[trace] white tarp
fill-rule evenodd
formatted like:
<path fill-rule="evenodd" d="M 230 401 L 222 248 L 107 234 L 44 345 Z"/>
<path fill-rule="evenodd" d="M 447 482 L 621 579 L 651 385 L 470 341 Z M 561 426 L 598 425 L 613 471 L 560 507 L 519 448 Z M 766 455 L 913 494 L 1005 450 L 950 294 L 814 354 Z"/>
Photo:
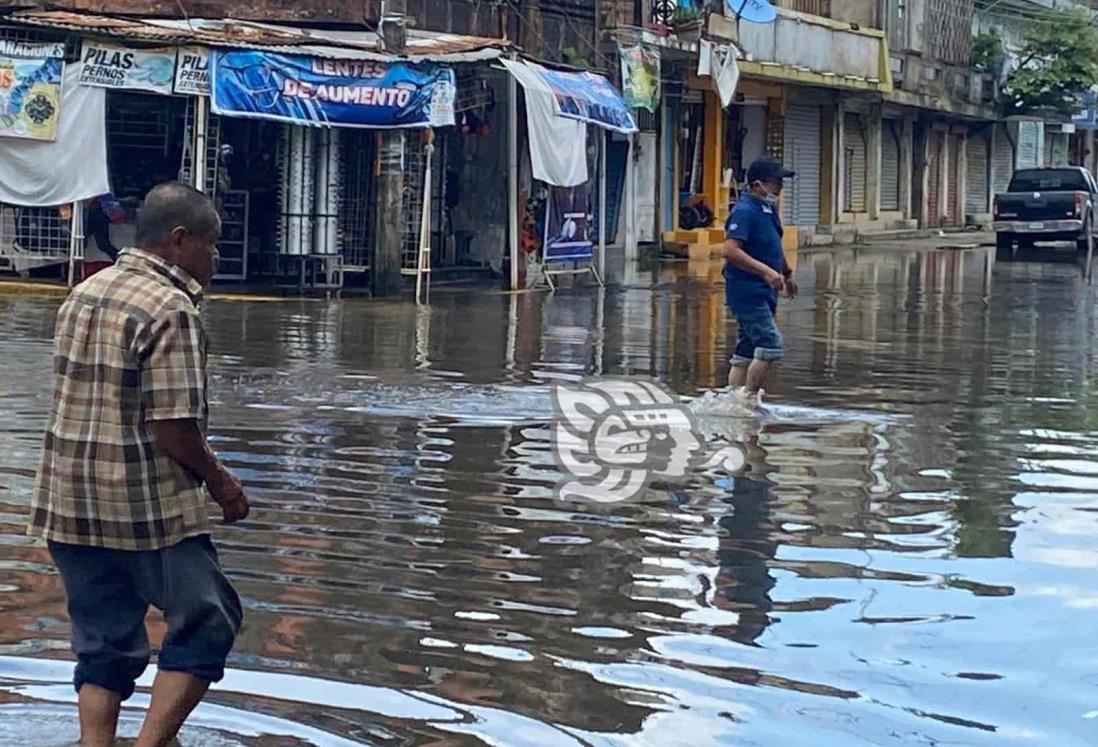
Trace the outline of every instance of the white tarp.
<path fill-rule="evenodd" d="M 503 60 L 504 64 L 526 91 L 526 107 L 532 174 L 534 178 L 558 187 L 571 187 L 586 183 L 589 178 L 587 160 L 587 126 L 584 122 L 559 115 L 554 95 L 537 74 L 524 64 Z"/>
<path fill-rule="evenodd" d="M 82 70 L 81 64 L 66 65 L 62 87 L 60 120 L 56 139 L 52 141 L 37 141 L 0 137 L 0 203 L 23 206 L 55 206 L 92 198 L 109 192 L 106 135 L 106 90 L 78 84 Z"/>

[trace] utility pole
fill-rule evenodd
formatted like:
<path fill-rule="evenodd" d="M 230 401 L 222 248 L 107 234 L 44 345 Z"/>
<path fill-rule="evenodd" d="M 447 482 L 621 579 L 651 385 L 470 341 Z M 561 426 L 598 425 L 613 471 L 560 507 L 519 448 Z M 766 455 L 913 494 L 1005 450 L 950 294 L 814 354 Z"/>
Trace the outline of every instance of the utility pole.
<path fill-rule="evenodd" d="M 378 169 L 375 220 L 375 249 L 371 269 L 371 285 L 374 296 L 389 296 L 398 294 L 402 289 L 401 259 L 405 224 L 402 213 L 405 159 L 405 135 L 402 129 L 380 130 L 377 140 Z M 406 0 L 382 0 L 379 34 L 383 50 L 391 55 L 404 55 L 407 31 Z"/>

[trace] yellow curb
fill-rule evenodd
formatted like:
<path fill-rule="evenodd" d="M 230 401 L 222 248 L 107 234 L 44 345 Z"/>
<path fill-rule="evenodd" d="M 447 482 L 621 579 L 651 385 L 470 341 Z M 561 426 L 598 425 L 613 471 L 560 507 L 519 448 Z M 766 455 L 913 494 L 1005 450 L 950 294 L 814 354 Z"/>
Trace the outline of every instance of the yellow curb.
<path fill-rule="evenodd" d="M 12 280 L 0 280 L 0 295 L 38 295 L 55 297 L 68 295 L 69 289 L 63 285 Z"/>

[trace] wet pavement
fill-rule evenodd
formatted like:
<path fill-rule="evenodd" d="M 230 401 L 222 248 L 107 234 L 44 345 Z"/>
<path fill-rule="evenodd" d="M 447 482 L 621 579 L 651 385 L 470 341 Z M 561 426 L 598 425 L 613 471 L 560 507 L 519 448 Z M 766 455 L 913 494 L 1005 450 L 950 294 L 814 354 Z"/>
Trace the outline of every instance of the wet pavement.
<path fill-rule="evenodd" d="M 682 487 L 654 486 L 637 501 L 609 506 L 555 501 L 556 468 L 549 450 L 550 383 L 594 374 L 657 377 L 690 398 L 723 383 L 730 335 L 715 267 L 619 272 L 619 287 L 564 289 L 555 295 L 438 291 L 429 311 L 404 302 L 210 301 L 205 311 L 213 349 L 213 431 L 217 449 L 244 480 L 257 510 L 245 525 L 216 531 L 224 563 L 245 599 L 247 621 L 228 673 L 180 739 L 183 745 L 292 745 L 1090 745 L 1098 741 L 1098 647 L 1093 634 L 1098 598 L 1098 415 L 1094 371 L 1095 296 L 1074 264 L 992 263 L 984 250 L 923 253 L 845 249 L 804 255 L 797 272 L 803 295 L 779 314 L 790 352 L 771 393 L 773 414 L 747 429 L 749 473 L 700 472 Z M 0 745 L 36 747 L 70 743 L 76 732 L 62 591 L 43 551 L 24 538 L 22 522 L 50 396 L 50 335 L 58 298 L 0 297 L 0 666 Z M 127 712 L 122 733 L 133 734 L 139 712 Z"/>

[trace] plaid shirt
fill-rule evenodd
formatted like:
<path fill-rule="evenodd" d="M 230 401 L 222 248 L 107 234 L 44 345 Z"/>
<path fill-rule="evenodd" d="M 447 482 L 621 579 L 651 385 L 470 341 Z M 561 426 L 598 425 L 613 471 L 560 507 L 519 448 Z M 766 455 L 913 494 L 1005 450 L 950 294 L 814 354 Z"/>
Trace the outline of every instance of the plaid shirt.
<path fill-rule="evenodd" d="M 202 286 L 185 271 L 146 251 L 125 249 L 114 266 L 97 273 L 75 289 L 59 311 L 56 327 L 54 369 L 57 386 L 32 499 L 28 534 L 62 543 L 130 550 L 155 550 L 208 531 L 207 494 L 200 480 L 159 450 L 149 425 L 152 420 L 196 419 L 205 434 L 208 413 L 206 368 L 207 342 L 197 309 Z"/>

